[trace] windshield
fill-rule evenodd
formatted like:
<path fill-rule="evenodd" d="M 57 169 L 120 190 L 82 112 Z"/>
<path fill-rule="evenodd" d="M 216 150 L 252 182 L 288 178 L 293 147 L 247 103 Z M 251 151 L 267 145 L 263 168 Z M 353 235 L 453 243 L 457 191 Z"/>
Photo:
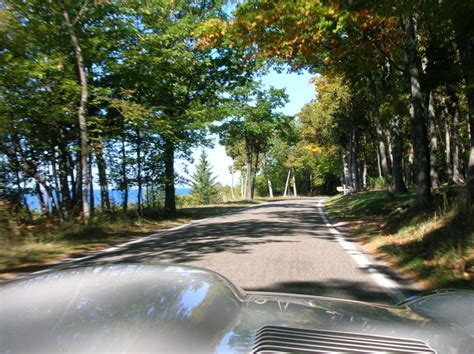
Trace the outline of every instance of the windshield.
<path fill-rule="evenodd" d="M 202 1 L 187 0 L 117 1 L 30 1 L 10 0 L 0 2 L 0 282 L 7 283 L 82 267 L 165 265 L 195 267 L 218 273 L 230 282 L 238 299 L 270 293 L 349 300 L 393 306 L 421 292 L 443 288 L 474 289 L 474 207 L 474 6 L 472 1 L 289 1 L 284 0 Z M 184 317 L 193 315 L 214 294 L 212 285 L 198 282 L 172 299 Z M 147 308 L 151 318 L 164 311 L 154 303 Z M 70 306 L 87 306 L 88 298 L 73 299 Z"/>

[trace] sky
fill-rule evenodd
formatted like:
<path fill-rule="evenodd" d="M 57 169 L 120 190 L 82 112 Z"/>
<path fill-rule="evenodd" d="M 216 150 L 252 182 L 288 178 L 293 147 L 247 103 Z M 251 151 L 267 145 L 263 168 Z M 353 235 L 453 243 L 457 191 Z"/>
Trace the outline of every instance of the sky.
<path fill-rule="evenodd" d="M 314 76 L 306 72 L 300 74 L 296 73 L 278 73 L 272 70 L 260 79 L 266 87 L 284 88 L 289 97 L 289 102 L 280 111 L 285 114 L 289 115 L 293 115 L 297 114 L 304 104 L 315 98 L 315 86 L 309 82 L 310 78 Z M 224 147 L 219 144 L 217 136 L 211 136 L 214 143 L 214 148 L 207 148 L 208 157 L 212 170 L 217 182 L 223 185 L 231 185 L 231 176 L 228 168 L 232 164 L 232 160 L 226 154 Z M 195 165 L 198 164 L 201 148 L 196 148 L 193 152 L 193 164 L 187 163 L 183 161 L 178 161 L 177 169 L 179 173 L 189 178 L 195 170 Z M 184 173 L 185 166 L 189 174 Z M 238 176 L 233 177 L 238 179 Z"/>

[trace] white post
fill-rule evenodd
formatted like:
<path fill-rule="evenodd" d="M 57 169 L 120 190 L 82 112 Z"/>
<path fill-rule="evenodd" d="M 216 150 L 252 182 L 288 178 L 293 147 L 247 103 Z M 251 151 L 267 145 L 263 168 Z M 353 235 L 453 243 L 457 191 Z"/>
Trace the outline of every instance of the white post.
<path fill-rule="evenodd" d="M 291 170 L 289 169 L 286 181 L 284 193 L 284 195 L 282 196 L 286 197 L 287 195 L 289 182 Z"/>

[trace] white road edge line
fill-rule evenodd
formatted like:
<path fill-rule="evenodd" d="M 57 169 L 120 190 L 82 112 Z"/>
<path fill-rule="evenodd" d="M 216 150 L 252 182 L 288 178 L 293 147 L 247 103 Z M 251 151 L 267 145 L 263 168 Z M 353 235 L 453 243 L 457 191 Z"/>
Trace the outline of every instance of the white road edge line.
<path fill-rule="evenodd" d="M 359 247 L 353 242 L 347 241 L 342 233 L 335 228 L 329 221 L 323 210 L 323 202 L 319 201 L 317 205 L 318 211 L 330 233 L 334 235 L 336 240 L 341 246 L 354 260 L 360 267 L 369 273 L 377 284 L 386 289 L 389 294 L 398 302 L 403 300 L 407 297 L 400 290 L 400 285 L 395 281 L 384 274 L 379 272 L 374 266 L 374 265 Z"/>

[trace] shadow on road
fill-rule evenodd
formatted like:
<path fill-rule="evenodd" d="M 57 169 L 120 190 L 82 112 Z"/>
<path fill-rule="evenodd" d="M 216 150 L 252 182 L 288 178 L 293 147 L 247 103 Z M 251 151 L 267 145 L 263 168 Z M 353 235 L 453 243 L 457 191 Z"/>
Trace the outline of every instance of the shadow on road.
<path fill-rule="evenodd" d="M 257 220 L 245 220 L 192 225 L 183 229 L 165 233 L 148 240 L 135 244 L 129 245 L 119 250 L 98 255 L 82 263 L 83 265 L 104 262 L 111 263 L 124 262 L 143 263 L 163 262 L 176 263 L 186 263 L 203 259 L 206 255 L 224 252 L 243 254 L 251 252 L 253 246 L 272 243 L 290 243 L 299 241 L 291 240 L 291 236 L 299 235 L 304 228 L 308 232 L 305 225 L 295 221 L 289 222 L 263 221 Z M 325 234 L 324 229 L 313 226 L 312 234 L 316 237 L 333 240 Z"/>
<path fill-rule="evenodd" d="M 329 236 L 325 227 L 316 221 L 319 216 L 314 206 L 310 204 L 290 203 L 282 204 L 276 203 L 257 205 L 251 208 L 233 212 L 229 214 L 211 218 L 190 225 L 178 230 L 165 230 L 143 241 L 123 246 L 116 250 L 99 252 L 84 259 L 71 260 L 52 265 L 46 265 L 25 271 L 53 270 L 109 263 L 177 263 L 183 264 L 203 259 L 208 255 L 224 252 L 228 252 L 240 254 L 251 253 L 255 246 L 272 243 L 284 243 L 301 242 L 290 237 L 305 234 L 327 240 L 334 241 L 333 237 Z"/>
<path fill-rule="evenodd" d="M 285 243 L 300 242 L 290 237 L 304 234 L 331 241 L 335 241 L 334 237 L 328 235 L 326 227 L 314 221 L 319 217 L 315 208 L 303 204 L 291 203 L 289 204 L 279 205 L 277 210 L 268 211 L 273 205 L 259 205 L 251 209 L 251 216 L 249 210 L 244 210 L 228 216 L 217 217 L 177 230 L 163 232 L 148 240 L 138 243 L 129 245 L 113 252 L 102 253 L 80 264 L 89 265 L 102 262 L 113 263 L 123 262 L 140 263 L 154 263 L 158 262 L 175 263 L 186 263 L 201 260 L 207 255 L 223 252 L 228 252 L 241 254 L 250 253 L 254 246 L 271 243 Z"/>
<path fill-rule="evenodd" d="M 163 231 L 142 241 L 122 246 L 117 249 L 92 255 L 85 259 L 72 260 L 47 268 L 53 270 L 105 264 L 130 263 L 167 263 L 184 264 L 201 261 L 207 257 L 224 252 L 239 254 L 252 254 L 258 246 L 279 243 L 283 249 L 293 243 L 302 242 L 301 235 L 326 241 L 337 242 L 334 236 L 330 234 L 315 206 L 315 203 L 290 203 L 283 204 L 272 203 L 260 205 L 247 209 L 201 221 L 176 230 Z M 390 304 L 395 302 L 383 289 L 369 282 L 362 282 L 334 278 L 326 281 L 286 281 L 259 288 L 246 289 L 246 290 L 294 293 L 310 295 L 326 296 Z M 410 294 L 412 289 L 401 289 L 406 294 Z"/>

